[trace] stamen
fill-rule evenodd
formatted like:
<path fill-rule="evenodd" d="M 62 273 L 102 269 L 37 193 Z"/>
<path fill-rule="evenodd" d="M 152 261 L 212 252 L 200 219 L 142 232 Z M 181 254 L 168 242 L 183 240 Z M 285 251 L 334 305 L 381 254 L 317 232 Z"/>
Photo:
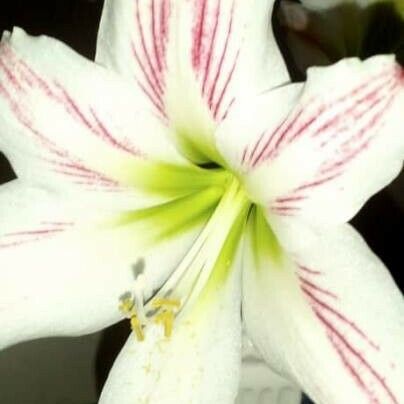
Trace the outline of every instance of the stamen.
<path fill-rule="evenodd" d="M 152 307 L 157 308 L 167 307 L 179 309 L 179 308 L 181 304 L 179 300 L 178 299 L 160 298 L 154 298 L 152 302 Z"/>
<path fill-rule="evenodd" d="M 134 308 L 134 303 L 130 297 L 126 297 L 124 298 L 123 298 L 119 307 L 120 311 L 124 314 L 126 315 L 130 315 L 130 314 Z"/>
<path fill-rule="evenodd" d="M 174 319 L 174 313 L 171 311 L 163 311 L 155 316 L 155 320 L 154 320 L 156 324 L 160 324 L 163 326 L 164 330 L 164 334 L 166 338 L 170 338 L 172 334 Z"/>
<path fill-rule="evenodd" d="M 180 309 L 181 303 L 178 299 L 157 298 L 152 301 L 152 307 L 163 309 L 155 316 L 154 321 L 157 324 L 161 324 L 164 328 L 164 334 L 166 338 L 170 338 L 172 334 L 173 327 L 175 318 L 175 313 Z"/>
<path fill-rule="evenodd" d="M 221 282 L 225 280 L 233 259 L 234 252 L 238 242 L 250 204 L 235 178 L 229 185 L 208 222 L 176 269 L 169 276 L 157 291 L 149 291 L 147 287 L 147 280 L 143 270 L 135 273 L 135 282 L 133 290 L 129 297 L 123 298 L 120 308 L 130 320 L 131 327 L 139 341 L 143 341 L 145 337 L 144 329 L 152 323 L 163 327 L 165 338 L 170 338 L 173 332 L 174 322 L 180 321 L 187 313 L 186 307 L 192 307 L 210 283 Z"/>
<path fill-rule="evenodd" d="M 134 314 L 130 319 L 130 323 L 132 331 L 134 331 L 137 339 L 139 340 L 137 341 L 144 341 L 145 337 L 143 329 L 143 327 L 136 314 Z"/>
<path fill-rule="evenodd" d="M 130 320 L 131 329 L 135 333 L 136 337 L 139 341 L 143 341 L 145 338 L 142 324 L 138 317 L 136 310 L 134 300 L 128 297 L 123 298 L 119 307 L 122 313 L 126 315 Z"/>
<path fill-rule="evenodd" d="M 235 178 L 229 185 L 219 204 L 199 236 L 181 263 L 162 286 L 155 296 L 155 298 L 164 298 L 170 295 L 174 289 L 177 295 L 181 296 L 181 301 L 183 305 L 197 297 L 210 275 L 211 270 L 230 229 L 235 219 L 243 210 L 247 201 L 243 193 L 240 192 L 240 185 Z M 154 315 L 155 311 L 149 302 L 146 306 L 146 316 L 150 317 Z M 210 251 L 214 251 L 213 255 Z"/>

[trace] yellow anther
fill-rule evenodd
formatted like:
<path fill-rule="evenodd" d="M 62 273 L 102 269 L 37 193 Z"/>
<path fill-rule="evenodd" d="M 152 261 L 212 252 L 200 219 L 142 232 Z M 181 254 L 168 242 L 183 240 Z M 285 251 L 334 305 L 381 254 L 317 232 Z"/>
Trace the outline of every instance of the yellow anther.
<path fill-rule="evenodd" d="M 172 310 L 166 310 L 168 311 L 163 311 L 160 313 L 156 315 L 154 320 L 156 324 L 160 324 L 163 326 L 164 330 L 164 334 L 166 338 L 167 338 L 171 337 L 173 328 L 174 320 L 174 314 Z"/>
<path fill-rule="evenodd" d="M 136 310 L 134 301 L 129 297 L 122 300 L 119 309 L 129 318 L 132 331 L 135 333 L 136 337 L 139 341 L 143 341 L 145 338 L 142 324 L 138 317 Z"/>
<path fill-rule="evenodd" d="M 120 311 L 126 315 L 132 315 L 134 308 L 134 303 L 130 298 L 126 298 L 122 300 L 120 305 L 119 307 Z"/>
<path fill-rule="evenodd" d="M 157 313 L 154 319 L 156 324 L 161 324 L 164 328 L 164 334 L 166 338 L 169 338 L 172 334 L 173 327 L 175 318 L 175 311 L 178 311 L 182 303 L 177 299 L 159 298 L 155 298 L 152 302 L 152 307 L 159 309 L 162 309 L 161 312 Z"/>
<path fill-rule="evenodd" d="M 152 302 L 152 306 L 155 308 L 159 308 L 176 309 L 180 308 L 181 302 L 177 299 L 159 298 L 155 298 Z"/>
<path fill-rule="evenodd" d="M 144 341 L 145 337 L 142 325 L 138 318 L 136 314 L 133 314 L 130 318 L 130 323 L 132 331 L 134 332 L 138 341 Z"/>
<path fill-rule="evenodd" d="M 175 313 L 179 310 L 181 303 L 178 299 L 160 298 L 156 298 L 151 302 L 152 307 L 159 310 L 154 317 L 154 321 L 155 323 L 163 326 L 164 330 L 164 334 L 166 338 L 171 337 L 173 329 L 175 317 Z M 122 299 L 119 309 L 125 314 L 130 321 L 130 326 L 138 341 L 144 341 L 145 337 L 144 330 L 144 325 L 137 314 L 135 301 L 129 297 L 126 298 Z"/>

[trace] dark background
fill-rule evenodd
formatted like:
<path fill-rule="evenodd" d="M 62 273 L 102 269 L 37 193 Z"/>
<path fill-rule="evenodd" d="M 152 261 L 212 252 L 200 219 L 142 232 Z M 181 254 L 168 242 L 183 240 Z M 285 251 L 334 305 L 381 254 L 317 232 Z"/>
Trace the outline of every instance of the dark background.
<path fill-rule="evenodd" d="M 33 1 L 19 0 L 2 4 L 0 19 L 0 31 L 9 30 L 14 26 L 20 26 L 33 35 L 44 34 L 57 38 L 68 44 L 78 52 L 90 58 L 94 58 L 97 29 L 102 7 L 102 0 L 52 0 L 37 0 Z M 390 269 L 397 282 L 403 291 L 403 282 L 401 273 L 402 261 L 401 254 L 404 243 L 404 217 L 403 178 L 395 180 L 395 183 L 372 198 L 353 221 L 354 226 L 359 230 L 375 253 L 383 260 Z M 121 324 L 106 331 L 101 342 L 97 363 L 98 386 L 101 387 L 112 361 L 126 337 L 128 330 L 126 324 Z M 278 27 L 276 31 L 280 36 L 285 55 L 289 58 L 291 69 L 297 79 L 301 76 L 292 59 L 288 43 L 285 39 L 283 28 Z M 5 157 L 0 152 L 0 184 L 13 178 L 14 174 Z M 375 40 L 383 41 L 383 28 Z"/>

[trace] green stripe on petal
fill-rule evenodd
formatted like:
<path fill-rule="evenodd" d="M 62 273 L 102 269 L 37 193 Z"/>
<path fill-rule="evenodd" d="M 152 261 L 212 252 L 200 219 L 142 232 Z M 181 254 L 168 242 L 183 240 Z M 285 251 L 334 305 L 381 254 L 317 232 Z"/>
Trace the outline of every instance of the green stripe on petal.
<path fill-rule="evenodd" d="M 145 209 L 127 212 L 122 214 L 110 224 L 114 226 L 129 226 L 137 223 L 141 221 L 149 228 L 149 233 L 150 241 L 155 242 L 180 234 L 208 219 L 211 214 L 213 213 L 223 194 L 224 189 L 217 186 L 205 189 L 160 205 Z"/>
<path fill-rule="evenodd" d="M 184 154 L 192 161 L 199 163 L 214 162 L 220 165 L 224 166 L 225 162 L 215 146 L 210 140 L 208 134 L 198 137 L 192 136 L 187 129 L 176 129 L 176 141 L 179 147 Z"/>
<path fill-rule="evenodd" d="M 239 214 L 235 220 L 219 255 L 205 289 L 205 293 L 209 294 L 210 291 L 219 287 L 228 279 L 240 242 L 245 226 L 247 214 L 249 207 L 248 201 L 246 201 Z"/>
<path fill-rule="evenodd" d="M 157 162 L 131 160 L 120 166 L 116 176 L 122 182 L 137 189 L 141 189 L 152 194 L 160 195 L 168 197 L 175 197 L 182 196 L 199 191 L 207 187 L 216 186 L 224 186 L 229 179 L 231 175 L 223 169 L 204 169 L 194 165 L 182 165 Z"/>
<path fill-rule="evenodd" d="M 153 299 L 173 299 L 181 302 L 181 308 L 178 317 L 183 317 L 190 310 L 195 310 L 200 314 L 211 304 L 215 295 L 220 292 L 234 272 L 234 262 L 251 204 L 237 179 L 233 178 L 222 194 L 216 194 L 221 200 L 213 207 L 207 209 L 212 213 L 197 240 L 178 266 L 154 296 Z M 155 312 L 151 301 L 146 304 L 146 316 L 153 316 Z M 215 195 L 206 193 L 206 199 L 215 202 Z M 196 200 L 189 199 L 189 206 L 194 208 Z M 202 203 L 198 209 L 202 212 L 202 207 L 211 205 Z"/>
<path fill-rule="evenodd" d="M 255 205 L 254 205 L 251 210 L 248 221 L 247 230 L 251 244 L 252 250 L 254 253 L 256 264 L 262 260 L 269 260 L 277 265 L 281 261 L 283 254 L 282 248 L 274 232 L 270 226 L 261 208 Z M 259 270 L 260 266 L 256 265 L 255 269 Z M 276 268 L 281 266 L 275 265 Z"/>
<path fill-rule="evenodd" d="M 252 205 L 241 188 L 232 204 L 232 208 L 235 212 L 233 221 L 226 238 L 222 246 L 219 254 L 215 262 L 210 275 L 198 299 L 195 309 L 196 315 L 207 309 L 215 299 L 214 298 L 222 289 L 228 281 L 233 271 L 236 270 L 234 266 L 238 250 L 246 224 L 247 217 Z"/>

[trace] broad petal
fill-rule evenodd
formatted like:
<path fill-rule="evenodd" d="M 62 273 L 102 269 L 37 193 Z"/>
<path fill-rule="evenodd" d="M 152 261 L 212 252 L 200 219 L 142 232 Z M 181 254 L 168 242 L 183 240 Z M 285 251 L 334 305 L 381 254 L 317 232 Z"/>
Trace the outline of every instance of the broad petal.
<path fill-rule="evenodd" d="M 211 141 L 212 131 L 216 121 L 222 120 L 235 98 L 263 87 L 267 88 L 289 79 L 270 25 L 273 1 L 255 0 L 202 0 L 159 1 L 153 0 L 106 0 L 98 40 L 96 60 L 103 64 L 136 81 L 138 93 L 142 92 L 153 108 L 163 117 L 168 118 L 176 132 L 181 132 L 180 145 L 195 159 L 217 158 Z"/>
<path fill-rule="evenodd" d="M 165 339 L 161 327 L 151 324 L 145 328 L 145 340 L 140 342 L 131 336 L 116 361 L 109 376 L 100 400 L 100 404 L 126 404 L 146 402 L 164 404 L 191 404 L 214 403 L 233 404 L 238 390 L 241 355 L 240 295 L 239 274 L 237 270 L 235 276 L 214 294 L 204 306 L 202 311 L 197 306 L 191 309 L 175 323 L 173 333 L 169 339 Z"/>
<path fill-rule="evenodd" d="M 219 148 L 229 163 L 242 178 L 253 200 L 269 209 L 271 213 L 283 216 L 297 216 L 313 223 L 342 223 L 352 218 L 367 200 L 371 196 L 389 183 L 401 170 L 404 153 L 404 137 L 401 130 L 403 122 L 402 111 L 404 107 L 404 78 L 402 70 L 390 56 L 377 56 L 364 62 L 354 59 L 346 59 L 330 67 L 310 69 L 307 82 L 302 89 L 301 85 L 295 85 L 265 94 L 250 102 L 248 111 L 255 111 L 254 118 L 240 118 L 242 106 L 222 126 L 218 134 Z M 225 141 L 228 132 L 238 141 L 229 143 Z"/>
<path fill-rule="evenodd" d="M 404 308 L 402 296 L 385 267 L 370 251 L 359 235 L 348 224 L 323 231 L 306 231 L 289 239 L 288 249 L 279 250 L 276 246 L 277 242 L 262 220 L 250 223 L 250 242 L 246 251 L 244 276 L 243 311 L 248 333 L 266 360 L 276 369 L 297 382 L 301 387 L 315 402 L 333 404 L 352 402 L 360 404 L 371 403 L 398 404 L 404 400 L 402 385 L 404 366 L 404 353 L 402 341 L 404 333 Z"/>
<path fill-rule="evenodd" d="M 12 35 L 6 33 L 0 46 L 0 124 L 2 128 L 0 139 L 0 147 L 10 159 L 18 177 L 59 190 L 80 192 L 80 197 L 91 196 L 98 200 L 104 198 L 119 200 L 127 196 L 133 207 L 141 205 L 147 198 L 141 191 L 138 180 L 129 181 L 127 177 L 143 171 L 138 177 L 147 177 L 144 165 L 161 162 L 183 164 L 183 160 L 170 141 L 167 130 L 157 118 L 145 112 L 144 106 L 128 87 L 127 83 L 115 74 L 81 57 L 58 41 L 46 37 L 32 38 L 19 29 L 15 29 Z"/>
<path fill-rule="evenodd" d="M 42 337 L 65 335 L 71 336 L 84 334 L 99 330 L 120 320 L 123 316 L 118 309 L 121 296 L 133 290 L 135 276 L 133 267 L 141 263 L 144 267 L 145 283 L 149 289 L 145 293 L 150 294 L 152 290 L 160 285 L 180 261 L 200 231 L 202 224 L 185 229 L 174 236 L 155 239 L 164 228 L 155 228 L 152 221 L 145 219 L 131 224 L 110 226 L 111 212 L 97 212 L 97 220 L 92 212 L 88 212 L 78 203 L 66 202 L 45 190 L 33 189 L 17 180 L 0 187 L 0 322 L 2 326 L 0 333 L 0 349 L 25 340 Z M 104 215 L 109 221 L 100 220 Z M 157 235 L 149 232 L 156 231 Z"/>

